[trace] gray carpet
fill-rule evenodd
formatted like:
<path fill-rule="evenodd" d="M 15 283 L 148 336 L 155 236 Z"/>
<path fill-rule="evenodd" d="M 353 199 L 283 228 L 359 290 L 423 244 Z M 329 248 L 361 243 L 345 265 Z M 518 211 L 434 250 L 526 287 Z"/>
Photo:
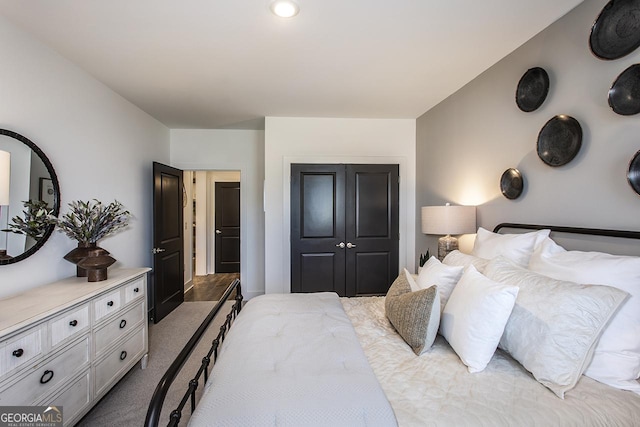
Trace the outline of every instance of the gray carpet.
<path fill-rule="evenodd" d="M 149 356 L 147 368 L 142 370 L 139 362 L 110 391 L 77 425 L 85 427 L 120 426 L 143 426 L 148 406 L 156 386 L 173 360 L 215 304 L 212 300 L 204 302 L 185 302 L 157 324 L 149 324 Z M 173 384 L 166 399 L 161 418 L 161 425 L 166 425 L 170 411 L 175 409 L 187 386 L 188 382 L 195 374 L 212 341 L 219 331 L 219 327 L 230 309 L 232 303 L 228 302 L 211 326 Z M 186 425 L 190 414 L 189 404 L 187 404 L 180 425 Z M 203 380 L 200 380 L 199 391 L 203 389 Z"/>

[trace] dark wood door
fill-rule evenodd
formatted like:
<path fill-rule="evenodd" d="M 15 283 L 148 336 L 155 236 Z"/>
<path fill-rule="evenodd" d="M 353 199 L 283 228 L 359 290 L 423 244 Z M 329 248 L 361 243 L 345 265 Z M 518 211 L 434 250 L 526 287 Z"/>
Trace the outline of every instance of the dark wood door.
<path fill-rule="evenodd" d="M 308 292 L 333 291 L 342 296 L 349 296 L 385 293 L 398 273 L 399 218 L 398 165 L 341 165 L 293 164 L 291 174 L 291 280 L 292 292 Z"/>
<path fill-rule="evenodd" d="M 333 291 L 341 295 L 346 295 L 345 258 L 345 228 L 345 174 L 344 165 L 291 164 L 291 292 L 310 292 Z"/>
<path fill-rule="evenodd" d="M 386 293 L 399 271 L 399 165 L 347 165 L 346 206 L 346 279 L 348 296 Z"/>
<path fill-rule="evenodd" d="M 153 210 L 153 231 L 154 241 L 152 301 L 153 301 L 152 319 L 157 323 L 184 301 L 184 255 L 183 232 L 183 171 L 155 162 L 153 166 L 154 183 Z"/>
<path fill-rule="evenodd" d="M 215 182 L 215 273 L 240 273 L 240 182 Z"/>

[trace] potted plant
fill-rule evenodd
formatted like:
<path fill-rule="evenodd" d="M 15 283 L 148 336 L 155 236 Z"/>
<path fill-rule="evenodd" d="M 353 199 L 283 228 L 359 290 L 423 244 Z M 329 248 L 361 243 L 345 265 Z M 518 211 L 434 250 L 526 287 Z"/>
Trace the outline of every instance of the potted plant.
<path fill-rule="evenodd" d="M 426 262 L 429 260 L 430 256 L 429 250 L 427 250 L 426 253 L 420 254 L 419 258 L 419 262 L 418 273 L 420 272 Z"/>
<path fill-rule="evenodd" d="M 23 202 L 25 209 L 23 210 L 24 218 L 17 216 L 11 219 L 12 223 L 8 225 L 8 228 L 0 231 L 11 232 L 17 234 L 22 234 L 37 240 L 43 237 L 51 223 L 49 218 L 54 210 L 49 208 L 46 202 L 37 200 L 29 200 Z"/>
<path fill-rule="evenodd" d="M 107 205 L 95 199 L 91 201 L 74 201 L 69 203 L 69 211 L 59 218 L 50 217 L 51 221 L 70 238 L 78 241 L 78 247 L 64 256 L 66 260 L 76 264 L 78 277 L 87 277 L 90 282 L 103 280 L 107 278 L 107 267 L 114 263 L 115 259 L 109 256 L 109 252 L 97 246 L 98 241 L 126 227 L 131 216 L 130 212 L 124 209 L 123 205 L 116 200 Z"/>

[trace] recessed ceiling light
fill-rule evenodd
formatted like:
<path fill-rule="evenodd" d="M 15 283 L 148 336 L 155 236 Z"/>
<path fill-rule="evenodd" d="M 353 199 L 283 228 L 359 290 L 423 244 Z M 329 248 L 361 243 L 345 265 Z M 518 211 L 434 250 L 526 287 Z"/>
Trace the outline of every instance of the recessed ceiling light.
<path fill-rule="evenodd" d="M 298 14 L 299 10 L 299 6 L 295 1 L 291 0 L 276 0 L 271 3 L 270 8 L 273 13 L 277 16 L 283 18 L 290 18 Z"/>

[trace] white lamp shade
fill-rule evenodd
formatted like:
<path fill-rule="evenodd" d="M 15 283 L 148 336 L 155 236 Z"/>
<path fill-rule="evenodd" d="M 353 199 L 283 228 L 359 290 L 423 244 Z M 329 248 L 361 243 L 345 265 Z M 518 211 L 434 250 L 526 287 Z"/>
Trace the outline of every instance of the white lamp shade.
<path fill-rule="evenodd" d="M 443 235 L 451 235 L 470 234 L 476 232 L 476 206 L 455 206 L 447 205 L 445 206 L 429 206 L 421 208 L 421 217 L 422 233 L 426 234 Z"/>
<path fill-rule="evenodd" d="M 10 190 L 10 153 L 6 151 L 0 151 L 0 206 L 5 206 L 9 205 Z"/>

